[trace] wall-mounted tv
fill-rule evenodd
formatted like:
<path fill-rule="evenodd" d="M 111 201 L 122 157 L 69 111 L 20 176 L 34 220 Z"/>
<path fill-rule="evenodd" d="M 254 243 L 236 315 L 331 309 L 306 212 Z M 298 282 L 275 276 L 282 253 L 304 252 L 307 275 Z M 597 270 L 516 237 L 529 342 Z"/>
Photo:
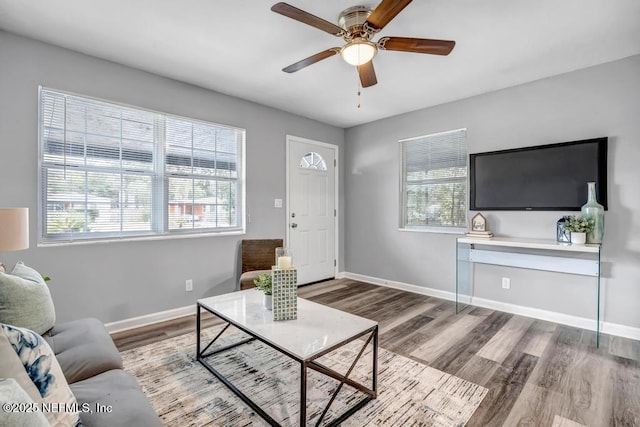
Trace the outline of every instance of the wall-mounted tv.
<path fill-rule="evenodd" d="M 470 210 L 517 210 L 572 211 L 580 210 L 587 198 L 587 182 L 596 182 L 597 201 L 607 209 L 607 137 L 593 139 L 473 154 L 470 155 Z"/>

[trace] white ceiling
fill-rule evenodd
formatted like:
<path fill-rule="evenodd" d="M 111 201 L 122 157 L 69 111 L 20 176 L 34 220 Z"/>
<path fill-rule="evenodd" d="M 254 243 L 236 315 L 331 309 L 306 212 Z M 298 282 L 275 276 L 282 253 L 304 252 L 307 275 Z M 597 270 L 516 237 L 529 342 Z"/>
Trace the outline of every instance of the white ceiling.
<path fill-rule="evenodd" d="M 383 51 L 373 60 L 379 84 L 362 90 L 361 108 L 357 108 L 358 73 L 337 55 L 292 74 L 282 73 L 281 68 L 326 49 L 343 45 L 341 39 L 269 11 L 276 0 L 191 0 L 183 1 L 149 0 L 0 0 L 0 25 L 1 29 L 287 111 L 341 127 L 347 127 L 615 60 L 640 53 L 640 0 L 414 0 L 382 31 L 382 35 L 456 40 L 456 47 L 449 56 L 441 56 Z M 376 6 L 377 0 L 288 0 L 291 4 L 336 24 L 340 11 L 354 5 Z"/>

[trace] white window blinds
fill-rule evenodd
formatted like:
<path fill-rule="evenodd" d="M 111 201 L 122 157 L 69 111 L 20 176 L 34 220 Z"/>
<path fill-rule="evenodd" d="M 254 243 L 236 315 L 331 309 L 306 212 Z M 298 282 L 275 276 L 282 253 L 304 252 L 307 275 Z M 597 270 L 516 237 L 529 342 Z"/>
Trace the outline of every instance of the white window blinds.
<path fill-rule="evenodd" d="M 195 123 L 182 119 L 168 118 L 166 122 L 166 169 L 168 180 L 169 230 L 195 228 L 230 228 L 238 227 L 239 221 L 236 203 L 238 196 L 238 172 L 237 163 L 239 134 L 234 129 L 213 127 L 207 124 Z"/>
<path fill-rule="evenodd" d="M 467 159 L 466 128 L 436 134 L 401 140 L 401 168 L 402 172 L 401 223 L 401 228 L 424 227 L 459 228 L 466 227 L 467 197 Z"/>
<path fill-rule="evenodd" d="M 245 130 L 176 117 L 42 88 L 40 92 L 40 241 L 44 243 L 185 233 L 215 232 L 241 230 L 242 196 L 243 186 L 241 170 Z"/>

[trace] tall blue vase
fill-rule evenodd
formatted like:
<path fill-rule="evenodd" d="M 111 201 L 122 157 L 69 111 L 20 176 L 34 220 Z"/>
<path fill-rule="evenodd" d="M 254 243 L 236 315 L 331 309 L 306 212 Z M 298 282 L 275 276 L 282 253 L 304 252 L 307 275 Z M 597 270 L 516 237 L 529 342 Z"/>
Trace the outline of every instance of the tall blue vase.
<path fill-rule="evenodd" d="M 595 182 L 588 182 L 588 196 L 587 203 L 582 206 L 581 211 L 581 215 L 595 220 L 595 226 L 592 232 L 587 233 L 586 240 L 587 243 L 602 243 L 602 240 L 604 232 L 604 209 L 602 205 L 597 202 L 596 193 Z"/>

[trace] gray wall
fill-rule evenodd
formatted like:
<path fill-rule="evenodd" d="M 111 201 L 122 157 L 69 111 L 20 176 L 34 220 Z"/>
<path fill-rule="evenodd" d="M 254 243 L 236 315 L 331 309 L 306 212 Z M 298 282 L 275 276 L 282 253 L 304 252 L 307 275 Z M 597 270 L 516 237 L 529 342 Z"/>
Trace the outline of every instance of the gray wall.
<path fill-rule="evenodd" d="M 347 130 L 346 192 L 348 200 L 346 226 L 346 271 L 451 292 L 455 291 L 455 235 L 398 231 L 399 204 L 399 139 L 466 127 L 469 153 L 552 143 L 604 136 L 609 136 L 609 209 L 606 213 L 603 252 L 605 278 L 603 282 L 604 319 L 610 322 L 639 328 L 640 274 L 640 68 L 640 55 L 618 61 L 370 123 Z M 563 274 L 481 265 L 475 269 L 475 296 L 588 318 L 595 318 L 595 279 Z M 493 212 L 486 212 L 490 229 L 498 235 L 555 239 L 555 222 L 564 212 Z M 512 290 L 502 290 L 500 284 L 500 276 L 512 277 Z"/>
<path fill-rule="evenodd" d="M 109 322 L 194 304 L 197 298 L 227 292 L 235 288 L 238 241 L 243 238 L 285 237 L 285 210 L 273 208 L 273 198 L 285 198 L 285 135 L 290 134 L 337 145 L 344 156 L 344 130 L 291 114 L 137 70 L 0 31 L 0 207 L 24 206 L 30 208 L 30 250 L 2 254 L 1 260 L 10 267 L 18 258 L 52 278 L 50 285 L 58 317 L 61 321 L 90 316 Z M 247 209 L 252 219 L 245 236 L 222 236 L 37 248 L 37 97 L 38 85 L 69 91 L 160 111 L 241 127 L 247 129 Z M 340 219 L 344 226 L 344 190 L 340 187 Z M 185 293 L 185 279 L 194 279 L 194 292 Z M 340 267 L 344 266 L 344 246 L 340 250 Z"/>

